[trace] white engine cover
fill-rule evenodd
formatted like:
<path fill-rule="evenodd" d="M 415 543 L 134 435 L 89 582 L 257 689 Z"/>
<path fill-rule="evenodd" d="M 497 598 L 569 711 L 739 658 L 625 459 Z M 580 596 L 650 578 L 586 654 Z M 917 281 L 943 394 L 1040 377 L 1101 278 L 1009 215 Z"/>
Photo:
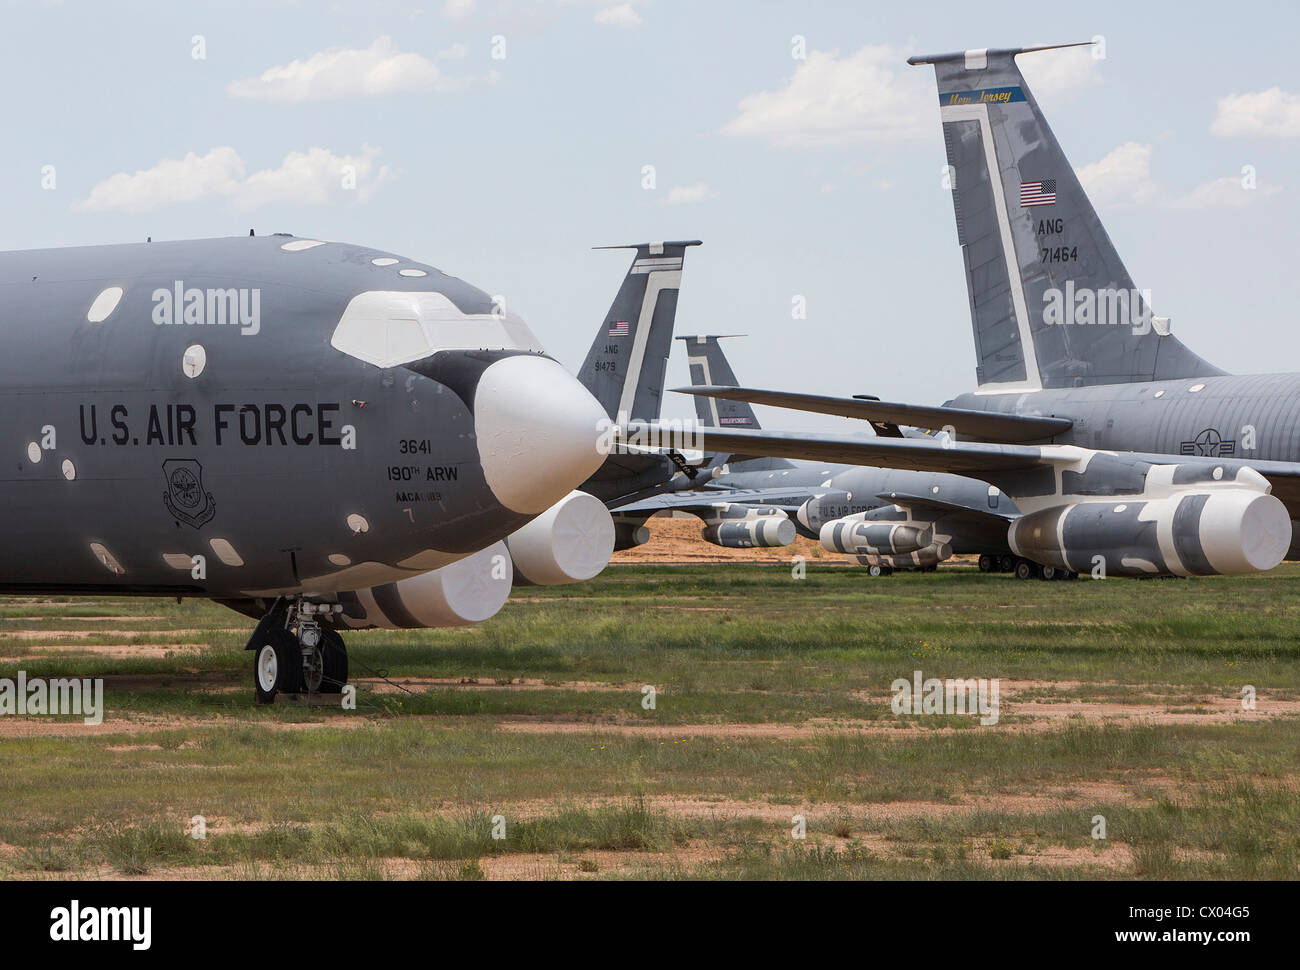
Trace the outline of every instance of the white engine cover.
<path fill-rule="evenodd" d="M 513 571 L 510 556 L 504 542 L 499 542 L 452 564 L 386 585 L 357 590 L 354 595 L 365 613 L 365 618 L 342 615 L 339 619 L 346 626 L 358 629 L 372 627 L 395 629 L 452 627 L 482 622 L 494 616 L 505 604 L 511 591 Z"/>
<path fill-rule="evenodd" d="M 604 569 L 613 554 L 615 542 L 615 526 L 611 515 L 602 501 L 582 491 L 575 491 L 505 539 L 514 565 L 516 585 L 560 585 L 581 582 L 594 578 Z"/>

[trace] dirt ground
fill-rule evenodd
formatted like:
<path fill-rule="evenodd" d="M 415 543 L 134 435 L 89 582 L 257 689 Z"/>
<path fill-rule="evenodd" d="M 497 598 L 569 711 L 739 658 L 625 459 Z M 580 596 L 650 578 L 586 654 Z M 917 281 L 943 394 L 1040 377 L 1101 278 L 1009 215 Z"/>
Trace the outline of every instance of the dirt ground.
<path fill-rule="evenodd" d="M 813 562 L 824 560 L 827 564 L 845 562 L 844 557 L 827 552 L 817 542 L 798 536 L 789 547 L 776 548 L 728 549 L 705 541 L 701 536 L 703 524 L 695 515 L 678 517 L 660 513 L 645 522 L 651 534 L 650 541 L 637 548 L 616 552 L 611 563 L 728 562 L 788 562 L 798 554 Z"/>

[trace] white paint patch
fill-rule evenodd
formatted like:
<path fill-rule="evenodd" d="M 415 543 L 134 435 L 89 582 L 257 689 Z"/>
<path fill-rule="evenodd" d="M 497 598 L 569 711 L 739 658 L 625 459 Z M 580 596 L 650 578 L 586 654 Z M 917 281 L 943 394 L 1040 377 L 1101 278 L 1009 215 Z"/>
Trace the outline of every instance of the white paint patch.
<path fill-rule="evenodd" d="M 69 459 L 64 459 L 61 465 L 61 471 L 66 480 L 71 481 L 75 480 L 76 474 L 75 464 Z"/>
<path fill-rule="evenodd" d="M 308 250 L 319 246 L 324 245 L 324 241 L 303 239 L 289 241 L 281 246 L 281 250 L 288 252 L 296 252 Z"/>
<path fill-rule="evenodd" d="M 181 553 L 164 553 L 163 558 L 167 565 L 173 569 L 189 571 L 193 568 L 193 559 L 189 554 Z"/>
<path fill-rule="evenodd" d="M 228 566 L 236 567 L 244 565 L 244 561 L 229 541 L 223 538 L 212 538 L 209 543 L 221 562 Z"/>
<path fill-rule="evenodd" d="M 355 534 L 359 534 L 367 532 L 369 528 L 369 524 L 366 518 L 358 514 L 354 513 L 347 516 L 347 524 L 349 529 Z"/>
<path fill-rule="evenodd" d="M 336 553 L 328 555 L 328 560 L 331 564 L 342 567 L 351 565 L 352 561 L 348 556 L 340 553 Z"/>
<path fill-rule="evenodd" d="M 1198 383 L 1188 388 L 1188 393 L 1197 393 L 1203 390 L 1205 386 L 1203 383 Z"/>
<path fill-rule="evenodd" d="M 192 379 L 197 378 L 203 371 L 206 365 L 206 352 L 203 346 L 196 344 L 190 346 L 184 351 L 182 359 L 182 369 L 186 376 Z"/>
<path fill-rule="evenodd" d="M 87 322 L 96 323 L 104 321 L 117 307 L 123 294 L 123 289 L 118 286 L 111 286 L 100 292 L 92 303 L 87 314 Z"/>
<path fill-rule="evenodd" d="M 379 257 L 371 260 L 373 265 L 382 267 L 396 264 L 399 260 L 392 257 Z"/>
<path fill-rule="evenodd" d="M 987 49 L 971 49 L 964 52 L 964 66 L 966 71 L 983 70 L 987 69 Z"/>
<path fill-rule="evenodd" d="M 34 464 L 39 463 L 41 459 L 41 449 L 38 443 L 34 441 L 28 443 L 27 450 L 27 455 L 30 462 Z"/>
<path fill-rule="evenodd" d="M 96 542 L 90 542 L 90 549 L 100 563 L 114 575 L 122 575 L 125 571 L 121 565 L 102 543 Z"/>
<path fill-rule="evenodd" d="M 406 268 L 399 271 L 399 275 L 405 277 L 423 277 L 427 275 L 425 271 L 418 269 Z"/>
<path fill-rule="evenodd" d="M 523 321 L 513 314 L 464 313 L 441 292 L 366 291 L 351 299 L 331 337 L 331 345 L 338 350 L 379 367 L 392 367 L 446 350 L 513 349 L 541 352 L 542 347 Z"/>

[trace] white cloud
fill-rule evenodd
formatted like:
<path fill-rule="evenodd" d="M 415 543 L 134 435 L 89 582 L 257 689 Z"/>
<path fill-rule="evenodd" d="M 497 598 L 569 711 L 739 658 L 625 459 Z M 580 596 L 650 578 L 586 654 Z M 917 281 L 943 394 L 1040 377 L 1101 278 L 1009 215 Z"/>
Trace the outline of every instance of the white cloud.
<path fill-rule="evenodd" d="M 463 86 L 466 80 L 447 78 L 435 61 L 446 58 L 463 58 L 468 50 L 462 45 L 456 45 L 430 59 L 416 53 L 398 51 L 390 36 L 380 36 L 366 49 L 332 48 L 282 66 L 272 66 L 256 78 L 237 79 L 227 86 L 227 93 L 235 98 L 293 102 L 328 100 L 364 96 L 378 96 L 417 91 L 444 91 Z"/>
<path fill-rule="evenodd" d="M 1259 186 L 1250 189 L 1246 188 L 1241 176 L 1225 176 L 1199 185 L 1189 193 L 1174 199 L 1169 203 L 1170 207 L 1182 209 L 1199 209 L 1219 207 L 1237 207 L 1249 204 L 1257 198 L 1276 194 L 1280 189 L 1276 186 Z"/>
<path fill-rule="evenodd" d="M 1154 201 L 1160 193 L 1151 175 L 1151 145 L 1129 142 L 1118 147 L 1096 162 L 1084 166 L 1077 170 L 1077 175 L 1088 195 L 1095 205 L 1139 205 Z"/>
<path fill-rule="evenodd" d="M 475 6 L 475 0 L 446 0 L 442 12 L 444 17 L 453 21 L 462 21 L 472 14 Z"/>
<path fill-rule="evenodd" d="M 1227 96 L 1219 100 L 1216 116 L 1211 126 L 1212 133 L 1221 136 L 1255 136 L 1300 137 L 1300 95 L 1286 92 L 1276 86 L 1265 91 Z"/>
<path fill-rule="evenodd" d="M 1044 97 L 1055 100 L 1061 100 L 1083 89 L 1102 83 L 1099 68 L 1102 61 L 1094 56 L 1094 47 L 1082 46 L 1026 54 L 1017 58 L 1016 63 L 1035 97 Z"/>
<path fill-rule="evenodd" d="M 715 192 L 706 184 L 700 183 L 692 186 L 676 186 L 670 190 L 663 200 L 664 205 L 673 205 L 688 204 L 702 201 L 713 196 Z"/>
<path fill-rule="evenodd" d="M 164 159 L 151 168 L 133 173 L 118 173 L 96 184 L 76 208 L 88 212 L 122 211 L 135 213 L 174 204 L 224 197 L 239 209 L 254 209 L 271 202 L 295 205 L 314 205 L 369 200 L 392 173 L 389 167 L 375 164 L 380 150 L 364 144 L 359 155 L 337 155 L 319 146 L 288 153 L 277 168 L 260 170 L 246 176 L 246 164 L 230 146 L 219 146 L 201 156 L 191 152 L 181 159 Z"/>
<path fill-rule="evenodd" d="M 623 3 L 614 6 L 604 7 L 597 10 L 594 15 L 594 23 L 623 27 L 636 27 L 642 24 L 643 20 L 630 3 Z"/>
<path fill-rule="evenodd" d="M 1078 176 L 1093 203 L 1098 206 L 1155 205 L 1178 209 L 1199 209 L 1247 205 L 1259 198 L 1276 194 L 1280 190 L 1275 185 L 1248 189 L 1244 187 L 1244 176 L 1226 176 L 1203 183 L 1184 194 L 1176 194 L 1158 183 L 1151 175 L 1152 146 L 1130 141 L 1118 147 L 1098 161 L 1078 169 Z"/>
<path fill-rule="evenodd" d="M 812 51 L 782 89 L 751 94 L 741 100 L 738 116 L 721 129 L 727 135 L 764 137 L 777 148 L 800 148 L 874 141 L 890 141 L 923 135 L 938 126 L 936 105 L 927 86 L 902 80 L 903 55 L 886 46 L 867 46 L 842 59 L 834 52 Z"/>

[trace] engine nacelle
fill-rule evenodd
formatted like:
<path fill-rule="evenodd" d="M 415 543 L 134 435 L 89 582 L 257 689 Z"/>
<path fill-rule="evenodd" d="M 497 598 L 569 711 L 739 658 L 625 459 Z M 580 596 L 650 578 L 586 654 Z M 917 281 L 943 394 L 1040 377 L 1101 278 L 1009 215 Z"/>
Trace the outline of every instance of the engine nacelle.
<path fill-rule="evenodd" d="M 504 542 L 498 542 L 450 565 L 392 583 L 341 594 L 344 612 L 335 616 L 335 623 L 348 628 L 410 629 L 452 627 L 482 622 L 494 616 L 505 604 L 511 591 L 513 570 L 509 553 Z"/>
<path fill-rule="evenodd" d="M 807 500 L 799 509 L 795 516 L 801 532 L 810 538 L 817 539 L 823 526 L 832 521 L 852 516 L 881 505 L 881 501 L 871 496 L 865 496 L 867 501 L 853 501 L 852 493 L 836 489 L 825 492 Z"/>
<path fill-rule="evenodd" d="M 612 517 L 603 502 L 588 493 L 575 491 L 509 536 L 505 541 L 513 561 L 515 585 L 560 585 L 586 581 L 598 575 L 608 563 L 614 550 L 616 529 Z"/>
<path fill-rule="evenodd" d="M 645 524 L 648 516 L 641 515 L 613 513 L 612 518 L 615 531 L 615 539 L 614 550 L 618 551 L 637 547 L 649 541 L 651 532 Z"/>
<path fill-rule="evenodd" d="M 923 548 L 909 554 L 889 555 L 875 555 L 869 554 L 853 556 L 857 563 L 864 566 L 882 565 L 897 569 L 921 568 L 935 566 L 951 557 L 952 553 L 952 545 L 945 543 L 932 543 Z"/>
<path fill-rule="evenodd" d="M 713 544 L 728 548 L 777 547 L 787 546 L 794 541 L 796 534 L 794 523 L 783 512 L 776 515 L 767 515 L 708 526 L 702 530 L 702 537 Z"/>
<path fill-rule="evenodd" d="M 870 513 L 860 513 L 826 523 L 820 530 L 820 544 L 829 551 L 856 556 L 894 556 L 914 553 L 931 545 L 934 540 L 933 528 L 906 522 L 873 521 L 864 517 Z"/>
<path fill-rule="evenodd" d="M 1281 500 L 1255 488 L 1233 488 L 1199 491 L 1187 491 L 1157 499 L 1119 497 L 1109 501 L 1085 501 L 1041 510 L 1016 519 L 1008 529 L 1009 544 L 1016 554 L 1040 563 L 1087 574 L 1102 562 L 1107 575 L 1180 575 L 1248 574 L 1272 569 L 1282 561 L 1292 540 L 1291 520 Z"/>

